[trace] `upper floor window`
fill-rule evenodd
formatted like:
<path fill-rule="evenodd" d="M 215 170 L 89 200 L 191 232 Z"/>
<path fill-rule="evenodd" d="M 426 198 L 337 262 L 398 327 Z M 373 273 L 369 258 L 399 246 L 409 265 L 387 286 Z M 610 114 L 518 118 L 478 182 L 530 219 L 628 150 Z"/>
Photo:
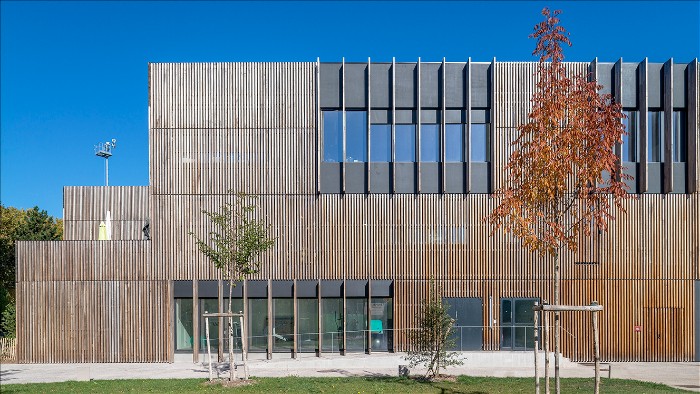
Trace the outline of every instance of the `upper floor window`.
<path fill-rule="evenodd" d="M 687 146 L 687 138 L 686 115 L 685 111 L 678 110 L 673 112 L 673 121 L 672 125 L 673 129 L 672 133 L 672 156 L 673 162 L 686 162 Z"/>
<path fill-rule="evenodd" d="M 664 162 L 664 157 L 663 143 L 664 139 L 664 131 L 663 112 L 658 110 L 649 110 L 648 115 L 647 145 L 648 159 L 649 162 Z"/>
<path fill-rule="evenodd" d="M 471 124 L 470 145 L 470 162 L 489 162 L 489 137 L 487 124 L 475 123 Z"/>
<path fill-rule="evenodd" d="M 461 124 L 446 124 L 445 133 L 445 158 L 446 162 L 461 162 L 464 160 L 463 149 L 463 134 L 464 126 Z"/>
<path fill-rule="evenodd" d="M 391 162 L 391 124 L 372 124 L 370 131 L 370 161 L 375 162 Z"/>
<path fill-rule="evenodd" d="M 367 162 L 367 111 L 346 111 L 346 162 Z"/>
<path fill-rule="evenodd" d="M 343 156 L 343 138 L 342 115 L 342 111 L 322 111 L 323 125 L 323 161 L 328 162 L 342 162 Z"/>
<path fill-rule="evenodd" d="M 627 133 L 622 135 L 622 145 L 621 160 L 624 162 L 638 162 L 638 134 L 639 128 L 638 115 L 638 111 L 624 110 L 623 114 L 627 116 L 621 120 Z"/>
<path fill-rule="evenodd" d="M 421 133 L 420 160 L 423 162 L 440 162 L 440 126 L 437 124 L 421 124 Z"/>
<path fill-rule="evenodd" d="M 416 158 L 416 124 L 397 124 L 395 131 L 395 149 L 396 147 L 395 158 L 396 162 L 415 162 Z"/>

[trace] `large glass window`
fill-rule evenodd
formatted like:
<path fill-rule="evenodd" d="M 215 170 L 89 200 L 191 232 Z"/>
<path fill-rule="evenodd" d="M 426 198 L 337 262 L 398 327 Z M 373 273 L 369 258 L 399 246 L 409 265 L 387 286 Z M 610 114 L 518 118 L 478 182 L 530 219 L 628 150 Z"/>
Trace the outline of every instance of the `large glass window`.
<path fill-rule="evenodd" d="M 343 298 L 323 298 L 321 303 L 322 339 L 322 345 L 323 351 L 332 352 L 337 352 L 342 349 L 343 339 Z"/>
<path fill-rule="evenodd" d="M 346 111 L 346 162 L 367 162 L 367 111 Z"/>
<path fill-rule="evenodd" d="M 297 318 L 298 324 L 298 352 L 315 352 L 318 348 L 318 299 L 314 298 L 300 298 L 296 300 L 298 304 L 297 306 L 298 314 Z"/>
<path fill-rule="evenodd" d="M 239 350 L 241 347 L 241 342 L 240 317 L 233 317 L 233 323 L 234 349 Z M 243 312 L 244 307 L 242 298 L 232 298 L 232 313 L 238 313 Z M 221 342 L 224 344 L 224 349 L 228 349 L 228 344 L 229 336 L 226 330 L 228 326 L 228 319 L 224 317 L 223 321 L 224 327 L 224 337 Z M 223 312 L 228 312 L 228 298 L 224 298 L 224 305 Z"/>
<path fill-rule="evenodd" d="M 392 334 L 393 322 L 393 310 L 391 298 L 372 298 L 372 302 L 370 306 L 371 315 L 370 324 L 370 331 L 373 351 L 387 351 L 393 349 L 393 338 Z"/>
<path fill-rule="evenodd" d="M 267 348 L 268 318 L 267 311 L 267 299 L 256 299 L 250 298 L 248 302 L 249 309 L 248 310 L 249 330 L 248 335 L 249 351 L 254 352 L 265 352 Z"/>
<path fill-rule="evenodd" d="M 627 133 L 622 136 L 622 151 L 621 160 L 624 162 L 638 162 L 638 134 L 639 130 L 638 117 L 638 111 L 623 111 L 623 114 L 627 116 L 621 120 Z"/>
<path fill-rule="evenodd" d="M 686 162 L 687 146 L 687 139 L 686 116 L 685 111 L 679 111 L 673 111 L 673 125 L 672 148 L 672 158 L 674 162 Z"/>
<path fill-rule="evenodd" d="M 446 124 L 445 135 L 446 140 L 445 143 L 445 156 L 446 162 L 463 162 L 463 130 L 464 128 L 462 124 Z"/>
<path fill-rule="evenodd" d="M 391 162 L 391 124 L 371 124 L 371 151 L 370 160 L 373 162 Z"/>
<path fill-rule="evenodd" d="M 323 125 L 323 161 L 328 162 L 341 162 L 343 157 L 343 144 L 342 111 L 322 111 Z"/>
<path fill-rule="evenodd" d="M 206 329 L 206 318 L 202 315 L 205 313 L 215 313 L 219 312 L 218 299 L 214 298 L 199 298 L 199 310 L 200 314 L 199 319 L 199 339 L 200 341 L 199 346 L 200 352 L 207 352 Z M 219 340 L 219 318 L 209 318 L 209 334 L 211 350 L 213 353 L 218 352 Z M 224 327 L 227 327 L 226 319 L 224 319 Z M 224 333 L 224 336 L 228 337 L 228 333 Z"/>
<path fill-rule="evenodd" d="M 664 162 L 664 151 L 663 147 L 664 135 L 664 131 L 663 112 L 656 110 L 657 111 L 651 110 L 648 113 L 647 147 L 648 155 L 648 162 Z"/>
<path fill-rule="evenodd" d="M 346 333 L 347 337 L 346 341 L 347 349 L 350 351 L 363 351 L 366 349 L 367 319 L 367 298 L 346 298 L 346 305 L 347 314 Z"/>
<path fill-rule="evenodd" d="M 440 161 L 440 128 L 438 124 L 421 124 L 421 133 L 420 160 L 423 162 L 436 162 Z"/>
<path fill-rule="evenodd" d="M 533 308 L 536 299 L 503 299 L 501 303 L 501 347 L 516 350 L 534 349 L 534 335 L 532 327 L 534 323 Z"/>
<path fill-rule="evenodd" d="M 175 351 L 193 351 L 193 302 L 192 298 L 175 298 Z"/>
<path fill-rule="evenodd" d="M 489 140 L 488 129 L 486 124 L 475 123 L 471 124 L 470 143 L 470 162 L 489 162 Z"/>
<path fill-rule="evenodd" d="M 293 348 L 294 328 L 294 317 L 293 298 L 273 298 L 272 302 L 274 323 L 272 332 L 273 340 L 273 351 L 289 351 Z"/>
<path fill-rule="evenodd" d="M 416 154 L 415 148 L 416 146 L 416 124 L 397 124 L 395 131 L 395 146 L 396 150 L 395 155 L 396 162 L 415 162 Z"/>

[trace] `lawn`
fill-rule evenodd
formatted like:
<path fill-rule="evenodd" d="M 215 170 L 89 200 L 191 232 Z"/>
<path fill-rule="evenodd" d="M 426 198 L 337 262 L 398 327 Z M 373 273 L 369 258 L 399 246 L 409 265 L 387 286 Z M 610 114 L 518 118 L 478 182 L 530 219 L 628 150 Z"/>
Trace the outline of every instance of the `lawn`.
<path fill-rule="evenodd" d="M 206 385 L 203 379 L 159 380 L 124 380 L 69 382 L 38 384 L 21 384 L 9 385 L 3 384 L 0 388 L 3 393 L 130 393 L 182 393 L 230 391 L 244 393 L 470 393 L 474 394 L 491 393 L 530 393 L 534 391 L 533 378 L 498 378 L 459 376 L 455 382 L 422 382 L 407 378 L 389 377 L 307 378 L 297 377 L 273 378 L 254 378 L 255 384 L 233 388 L 225 388 L 219 385 Z M 637 381 L 617 379 L 603 379 L 601 388 L 603 393 L 633 393 L 637 394 L 679 392 L 683 391 L 662 385 Z M 589 393 L 593 391 L 593 379 L 568 378 L 562 380 L 562 391 L 566 393 Z"/>

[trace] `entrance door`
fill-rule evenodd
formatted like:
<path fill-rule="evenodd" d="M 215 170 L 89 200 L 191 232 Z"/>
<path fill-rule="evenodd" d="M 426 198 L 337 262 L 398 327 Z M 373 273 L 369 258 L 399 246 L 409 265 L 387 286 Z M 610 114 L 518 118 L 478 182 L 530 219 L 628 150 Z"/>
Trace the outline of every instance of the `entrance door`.
<path fill-rule="evenodd" d="M 533 307 L 537 299 L 533 298 L 509 298 L 501 300 L 501 348 L 511 350 L 526 350 L 534 348 L 534 339 L 533 326 L 534 322 L 533 311 Z"/>
<path fill-rule="evenodd" d="M 483 350 L 483 305 L 480 298 L 446 298 L 442 301 L 449 306 L 448 312 L 455 321 L 455 346 L 454 350 L 460 351 Z"/>
<path fill-rule="evenodd" d="M 647 356 L 646 358 L 651 361 L 678 361 L 682 353 L 683 345 L 683 335 L 679 335 L 682 325 L 681 321 L 682 312 L 682 308 L 652 307 L 645 307 L 645 349 Z"/>

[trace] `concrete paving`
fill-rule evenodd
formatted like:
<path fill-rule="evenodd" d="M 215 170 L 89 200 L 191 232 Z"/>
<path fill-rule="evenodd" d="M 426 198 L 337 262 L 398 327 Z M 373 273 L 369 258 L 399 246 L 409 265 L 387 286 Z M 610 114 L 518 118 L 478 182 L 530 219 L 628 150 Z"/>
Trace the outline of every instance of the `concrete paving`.
<path fill-rule="evenodd" d="M 207 378 L 209 371 L 207 362 L 194 363 L 179 357 L 175 363 L 81 364 L 0 364 L 0 380 L 1 384 L 116 379 L 144 379 Z M 262 359 L 262 355 L 253 354 L 249 363 L 249 369 L 252 376 L 274 377 L 294 375 L 301 376 L 397 376 L 399 365 L 407 364 L 400 354 L 375 353 L 371 355 L 351 354 L 346 356 L 332 355 L 321 357 L 302 355 L 297 359 L 275 354 L 272 360 Z M 603 379 L 610 373 L 611 378 L 632 379 L 661 383 L 688 390 L 700 392 L 700 363 L 617 363 L 603 364 Z M 466 352 L 461 354 L 465 365 L 448 369 L 446 373 L 458 375 L 509 377 L 533 377 L 533 354 L 525 352 Z M 562 358 L 561 371 L 562 377 L 594 377 L 593 365 L 578 364 Z M 214 375 L 228 376 L 227 364 L 213 364 Z M 544 356 L 540 353 L 540 365 L 543 365 Z M 551 373 L 553 374 L 553 356 L 550 356 L 552 361 Z M 416 374 L 422 370 L 411 370 Z"/>

